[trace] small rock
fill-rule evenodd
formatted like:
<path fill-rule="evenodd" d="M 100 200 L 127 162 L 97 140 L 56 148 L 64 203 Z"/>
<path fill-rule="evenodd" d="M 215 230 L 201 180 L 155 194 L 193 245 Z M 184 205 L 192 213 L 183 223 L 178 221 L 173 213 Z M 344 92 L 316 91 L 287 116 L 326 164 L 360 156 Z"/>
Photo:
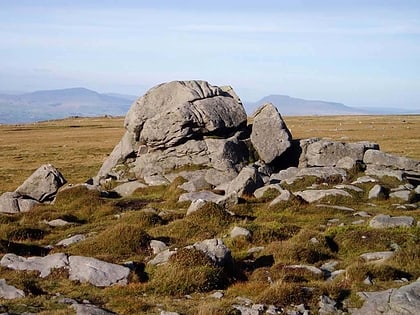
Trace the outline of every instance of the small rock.
<path fill-rule="evenodd" d="M 246 238 L 247 238 L 251 237 L 251 233 L 250 231 L 246 229 L 241 227 L 236 226 L 231 230 L 230 235 L 230 237 L 233 238 L 237 237 L 242 236 Z"/>
<path fill-rule="evenodd" d="M 365 211 L 360 211 L 353 214 L 353 216 L 367 217 L 371 217 L 371 215 L 370 215 Z"/>
<path fill-rule="evenodd" d="M 378 184 L 374 185 L 376 186 L 371 187 L 373 188 L 369 191 L 368 198 L 371 199 L 384 199 L 386 195 L 386 193 L 385 188 Z"/>
<path fill-rule="evenodd" d="M 224 293 L 221 291 L 217 291 L 213 293 L 209 296 L 209 297 L 217 299 L 220 299 L 224 297 Z"/>
<path fill-rule="evenodd" d="M 56 219 L 54 220 L 48 221 L 47 224 L 52 227 L 59 227 L 66 226 L 66 225 L 70 224 L 70 223 L 64 220 L 60 219 Z"/>
<path fill-rule="evenodd" d="M 163 251 L 168 249 L 168 247 L 164 242 L 157 240 L 151 240 L 149 245 L 155 255 Z"/>
<path fill-rule="evenodd" d="M 356 180 L 351 183 L 352 184 L 360 184 L 372 182 L 377 182 L 377 180 L 369 176 L 364 176 L 360 177 Z"/>
<path fill-rule="evenodd" d="M 81 234 L 77 234 L 73 236 L 66 239 L 62 240 L 55 245 L 59 246 L 63 246 L 66 247 L 72 244 L 77 243 L 86 239 L 87 238 L 83 235 Z"/>
<path fill-rule="evenodd" d="M 274 199 L 273 199 L 269 206 L 273 206 L 283 201 L 288 201 L 290 199 L 291 195 L 291 193 L 287 190 L 283 190 L 279 193 L 281 194 Z"/>
<path fill-rule="evenodd" d="M 133 181 L 125 183 L 124 183 L 112 189 L 122 197 L 126 197 L 132 195 L 134 191 L 140 188 L 144 188 L 148 186 L 144 184 L 137 181 Z"/>
<path fill-rule="evenodd" d="M 163 251 L 158 253 L 153 259 L 148 262 L 148 264 L 153 265 L 159 265 L 167 263 L 170 257 L 176 253 L 178 251 L 174 250 L 167 249 Z"/>
<path fill-rule="evenodd" d="M 206 201 L 202 199 L 196 199 L 198 200 L 193 200 L 186 213 L 187 216 L 194 212 L 198 211 L 201 208 L 208 203 Z"/>
<path fill-rule="evenodd" d="M 326 197 L 331 196 L 342 196 L 351 198 L 352 196 L 347 192 L 342 190 L 336 189 L 329 189 L 325 190 L 311 190 L 299 191 L 294 194 L 300 197 L 307 202 L 311 203 L 319 200 Z"/>

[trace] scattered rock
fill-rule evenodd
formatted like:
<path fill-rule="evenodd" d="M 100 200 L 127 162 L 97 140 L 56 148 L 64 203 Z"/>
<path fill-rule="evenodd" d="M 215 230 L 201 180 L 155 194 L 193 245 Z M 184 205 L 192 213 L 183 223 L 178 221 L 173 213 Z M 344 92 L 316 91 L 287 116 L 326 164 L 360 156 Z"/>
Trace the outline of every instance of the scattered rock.
<path fill-rule="evenodd" d="M 353 214 L 354 216 L 367 217 L 371 217 L 371 215 L 370 215 L 365 211 L 359 211 Z"/>
<path fill-rule="evenodd" d="M 198 211 L 201 208 L 208 203 L 208 202 L 202 199 L 196 199 L 198 200 L 193 200 L 191 204 L 187 210 L 186 214 L 187 216 L 194 212 Z"/>
<path fill-rule="evenodd" d="M 377 180 L 376 179 L 369 176 L 362 176 L 360 177 L 356 180 L 351 183 L 352 184 L 360 184 L 372 182 L 377 182 Z"/>
<path fill-rule="evenodd" d="M 276 197 L 276 198 L 272 200 L 269 206 L 273 206 L 283 201 L 288 201 L 291 197 L 291 193 L 287 190 L 282 190 L 280 193 L 280 195 Z"/>
<path fill-rule="evenodd" d="M 380 214 L 373 217 L 370 221 L 369 226 L 373 228 L 383 228 L 404 227 L 408 227 L 413 226 L 414 222 L 414 218 L 409 216 L 400 216 L 392 217 L 388 215 Z"/>
<path fill-rule="evenodd" d="M 372 252 L 361 254 L 360 256 L 364 261 L 369 262 L 373 262 L 378 263 L 382 262 L 391 258 L 395 255 L 395 252 L 391 251 L 383 251 L 381 252 Z"/>
<path fill-rule="evenodd" d="M 395 191 L 389 194 L 389 197 L 392 198 L 399 199 L 403 201 L 408 201 L 410 200 L 411 192 L 410 190 L 401 190 L 399 191 Z"/>
<path fill-rule="evenodd" d="M 168 249 L 168 247 L 164 242 L 157 240 L 151 240 L 150 243 L 150 247 L 155 255 L 163 251 Z"/>
<path fill-rule="evenodd" d="M 331 205 L 323 204 L 320 204 L 316 205 L 316 207 L 320 207 L 333 209 L 337 210 L 346 211 L 352 211 L 350 212 L 356 211 L 352 208 L 343 206 Z"/>
<path fill-rule="evenodd" d="M 227 248 L 221 239 L 208 239 L 201 242 L 198 242 L 186 248 L 193 248 L 202 252 L 210 258 L 215 264 L 219 266 L 223 266 L 231 264 L 232 262 L 231 252 L 229 248 Z"/>
<path fill-rule="evenodd" d="M 224 293 L 221 291 L 217 291 L 208 296 L 212 298 L 219 299 L 219 300 L 223 298 L 224 297 Z"/>
<path fill-rule="evenodd" d="M 319 315 L 325 315 L 338 314 L 339 311 L 337 307 L 337 302 L 329 297 L 324 295 L 320 295 L 320 300 L 318 304 L 319 307 L 318 312 Z"/>
<path fill-rule="evenodd" d="M 377 184 L 373 186 L 369 192 L 368 197 L 370 199 L 384 199 L 386 196 L 386 192 L 385 188 L 378 184 Z"/>
<path fill-rule="evenodd" d="M 58 246 L 62 246 L 66 247 L 84 240 L 87 238 L 83 235 L 81 234 L 77 234 L 75 235 L 70 237 L 62 240 L 57 243 L 56 245 Z"/>
<path fill-rule="evenodd" d="M 246 229 L 241 227 L 235 226 L 231 231 L 230 233 L 230 237 L 233 238 L 242 236 L 246 238 L 247 238 L 251 237 L 251 233 L 250 231 Z"/>
<path fill-rule="evenodd" d="M 365 191 L 363 189 L 353 185 L 345 184 L 340 184 L 333 187 L 339 189 L 344 189 L 351 190 L 357 192 L 361 192 Z"/>
<path fill-rule="evenodd" d="M 60 227 L 65 226 L 70 224 L 70 223 L 62 219 L 57 219 L 53 220 L 46 222 L 49 226 L 54 227 Z"/>
<path fill-rule="evenodd" d="M 158 253 L 152 260 L 148 261 L 148 264 L 153 265 L 159 265 L 164 264 L 168 262 L 169 258 L 177 252 L 177 250 L 173 250 L 167 249 Z"/>
<path fill-rule="evenodd" d="M 287 265 L 286 268 L 291 269 L 301 269 L 306 270 L 314 274 L 315 275 L 323 275 L 323 271 L 320 269 L 314 266 L 308 265 Z"/>
<path fill-rule="evenodd" d="M 295 193 L 295 195 L 300 197 L 307 202 L 311 203 L 322 199 L 323 198 L 330 196 L 342 196 L 351 198 L 352 197 L 348 192 L 338 189 L 329 189 L 325 190 L 311 190 L 299 191 Z"/>
<path fill-rule="evenodd" d="M 271 189 L 279 191 L 280 193 L 283 191 L 282 187 L 278 184 L 269 184 L 255 190 L 253 195 L 257 198 L 262 198 L 263 196 L 267 191 Z"/>
<path fill-rule="evenodd" d="M 25 294 L 23 290 L 18 289 L 15 287 L 7 284 L 5 279 L 0 279 L 0 298 L 5 299 L 15 299 L 25 297 Z"/>
<path fill-rule="evenodd" d="M 251 141 L 261 160 L 268 164 L 272 162 L 283 154 L 291 145 L 290 141 L 292 137 L 286 125 L 276 107 L 272 103 L 267 103 L 258 108 L 253 115 L 253 123 L 251 135 Z"/>
<path fill-rule="evenodd" d="M 243 168 L 236 178 L 231 181 L 227 190 L 226 195 L 236 194 L 239 196 L 247 195 L 249 196 L 253 194 L 256 189 L 264 185 L 264 183 L 261 178 L 256 169 L 252 166 L 248 166 Z"/>
<path fill-rule="evenodd" d="M 116 314 L 116 313 L 106 310 L 94 305 L 90 304 L 85 304 L 73 303 L 70 307 L 76 311 L 76 315 L 112 315 Z"/>

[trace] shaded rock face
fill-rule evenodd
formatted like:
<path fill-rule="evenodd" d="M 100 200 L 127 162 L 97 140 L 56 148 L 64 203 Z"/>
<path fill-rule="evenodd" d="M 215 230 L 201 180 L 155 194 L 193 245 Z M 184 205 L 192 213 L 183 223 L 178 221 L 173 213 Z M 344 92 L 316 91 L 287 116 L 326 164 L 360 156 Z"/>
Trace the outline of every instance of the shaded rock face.
<path fill-rule="evenodd" d="M 267 103 L 257 109 L 253 116 L 253 123 L 251 135 L 251 141 L 261 160 L 266 163 L 270 163 L 283 154 L 291 145 L 291 134 L 276 107 L 272 103 Z"/>
<path fill-rule="evenodd" d="M 242 104 L 232 88 L 213 86 L 204 81 L 174 81 L 156 86 L 150 90 L 133 104 L 126 116 L 124 124 L 126 132 L 120 142 L 114 149 L 109 158 L 104 163 L 95 180 L 96 185 L 102 179 L 108 176 L 120 177 L 121 173 L 116 166 L 120 163 L 133 172 L 137 178 L 164 173 L 186 165 L 201 165 L 205 167 L 213 167 L 224 172 L 232 171 L 231 180 L 237 173 L 239 169 L 232 169 L 232 163 L 236 167 L 247 159 L 247 146 L 243 142 L 242 133 L 246 131 L 247 116 Z"/>
<path fill-rule="evenodd" d="M 24 183 L 15 190 L 15 192 L 22 196 L 26 196 L 30 198 L 40 202 L 51 201 L 54 199 L 58 189 L 66 183 L 66 181 L 63 176 L 55 167 L 50 164 L 45 164 L 38 168 L 30 177 L 26 179 Z"/>

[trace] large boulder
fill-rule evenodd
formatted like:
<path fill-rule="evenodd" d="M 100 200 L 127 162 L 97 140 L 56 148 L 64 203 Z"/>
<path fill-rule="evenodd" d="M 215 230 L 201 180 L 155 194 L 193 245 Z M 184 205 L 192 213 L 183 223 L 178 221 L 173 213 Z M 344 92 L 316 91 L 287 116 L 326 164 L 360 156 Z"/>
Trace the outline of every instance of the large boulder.
<path fill-rule="evenodd" d="M 365 142 L 345 143 L 337 141 L 323 140 L 316 141 L 316 139 L 311 139 L 311 141 L 303 142 L 306 150 L 302 150 L 303 157 L 300 158 L 302 164 L 306 164 L 308 166 L 336 166 L 340 160 L 346 157 L 350 158 L 355 161 L 362 161 L 365 153 L 368 149 L 376 150 L 380 149 L 377 143 Z"/>
<path fill-rule="evenodd" d="M 15 192 L 22 196 L 25 196 L 40 202 L 52 201 L 54 199 L 58 189 L 66 183 L 66 181 L 62 174 L 51 164 L 45 164 L 38 168 L 30 177 L 25 180 L 23 184 L 16 189 Z"/>
<path fill-rule="evenodd" d="M 401 157 L 376 150 L 367 150 L 364 155 L 363 162 L 367 164 L 371 164 L 380 166 L 384 166 L 396 169 L 411 171 L 420 172 L 420 161 L 403 157 Z"/>
<path fill-rule="evenodd" d="M 257 109 L 253 116 L 253 123 L 251 135 L 251 141 L 261 160 L 266 163 L 270 163 L 283 154 L 291 145 L 291 134 L 276 107 L 272 103 L 267 103 Z"/>
<path fill-rule="evenodd" d="M 151 89 L 133 104 L 126 116 L 124 124 L 126 132 L 122 139 L 102 166 L 94 181 L 97 185 L 104 178 L 111 176 L 118 178 L 127 175 L 127 169 L 131 170 L 137 178 L 159 174 L 167 173 L 177 168 L 188 165 L 201 165 L 205 167 L 215 167 L 225 172 L 232 167 L 231 163 L 243 162 L 247 157 L 247 147 L 242 143 L 240 131 L 246 131 L 247 115 L 240 100 L 231 87 L 221 87 L 213 86 L 204 81 L 174 81 L 159 85 Z M 239 170 L 234 169 L 235 174 L 231 175 L 231 180 Z"/>

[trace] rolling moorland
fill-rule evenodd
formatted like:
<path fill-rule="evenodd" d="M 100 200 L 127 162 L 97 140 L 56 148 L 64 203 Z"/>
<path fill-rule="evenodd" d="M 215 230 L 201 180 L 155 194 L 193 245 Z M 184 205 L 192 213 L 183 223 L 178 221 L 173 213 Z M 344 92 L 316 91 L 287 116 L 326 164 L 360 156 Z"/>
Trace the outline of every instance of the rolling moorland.
<path fill-rule="evenodd" d="M 0 234 L 3 254 L 8 252 L 13 245 L 22 244 L 36 248 L 54 244 L 70 235 L 81 234 L 90 235 L 90 240 L 65 248 L 66 253 L 90 256 L 111 262 L 120 263 L 127 261 L 140 262 L 151 258 L 143 239 L 163 236 L 173 249 L 210 237 L 220 236 L 231 250 L 235 264 L 232 270 L 221 270 L 208 263 L 205 258 L 194 252 L 180 251 L 172 260 L 170 265 L 161 267 L 144 266 L 132 276 L 128 285 L 100 288 L 87 284 L 68 281 L 66 271 L 57 270 L 45 278 L 39 278 L 36 272 L 11 270 L 0 266 L 0 277 L 26 292 L 26 297 L 16 300 L 1 300 L 2 310 L 12 313 L 69 314 L 75 313 L 60 298 L 71 298 L 81 303 L 86 300 L 93 304 L 119 314 L 159 314 L 163 310 L 187 314 L 241 314 L 232 306 L 246 299 L 258 303 L 296 310 L 296 306 L 302 303 L 313 313 L 317 313 L 320 294 L 326 295 L 344 304 L 343 308 L 361 307 L 362 303 L 356 292 L 363 291 L 376 291 L 401 286 L 401 279 L 414 280 L 420 276 L 419 228 L 373 229 L 366 224 L 352 225 L 356 219 L 352 213 L 331 208 L 323 208 L 293 200 L 269 208 L 270 203 L 276 196 L 276 191 L 268 191 L 262 198 L 248 197 L 229 209 L 236 215 L 228 216 L 216 207 L 207 207 L 198 215 L 184 216 L 189 204 L 175 202 L 182 192 L 177 186 L 180 182 L 167 186 L 158 186 L 138 189 L 131 197 L 113 199 L 82 189 L 59 191 L 55 205 L 40 205 L 26 213 L 1 215 Z M 24 125 L 0 125 L 0 192 L 13 191 L 41 164 L 51 163 L 59 169 L 70 184 L 81 183 L 94 176 L 124 132 L 122 118 L 75 118 Z M 376 141 L 383 151 L 416 159 L 420 159 L 420 116 L 332 116 L 328 117 L 284 117 L 294 138 L 325 137 L 346 142 L 363 140 Z M 375 201 L 375 206 L 362 194 L 357 198 L 332 198 L 324 202 L 366 211 L 371 214 L 410 215 L 420 220 L 420 210 L 396 209 L 394 200 Z M 327 282 L 319 275 L 303 270 L 287 271 L 284 266 L 290 264 L 309 264 L 317 266 L 335 259 L 347 273 Z M 395 257 L 383 264 L 367 264 L 357 257 L 363 252 L 388 250 L 395 242 L 402 248 Z M 233 226 L 240 226 L 252 231 L 252 238 L 240 237 L 231 239 L 228 235 Z M 46 226 L 45 221 L 59 218 L 68 220 L 72 224 L 61 227 Z M 381 184 L 390 187 L 399 184 L 387 177 Z M 249 254 L 249 248 L 265 248 L 256 254 Z M 321 240 L 316 244 L 308 245 L 308 239 Z M 368 275 L 374 280 L 369 284 L 363 282 Z M 223 297 L 211 296 L 213 292 L 222 292 Z M 299 187 L 312 183 L 295 183 Z M 310 294 L 303 288 L 311 288 Z M 52 252 L 62 252 L 61 248 Z"/>

